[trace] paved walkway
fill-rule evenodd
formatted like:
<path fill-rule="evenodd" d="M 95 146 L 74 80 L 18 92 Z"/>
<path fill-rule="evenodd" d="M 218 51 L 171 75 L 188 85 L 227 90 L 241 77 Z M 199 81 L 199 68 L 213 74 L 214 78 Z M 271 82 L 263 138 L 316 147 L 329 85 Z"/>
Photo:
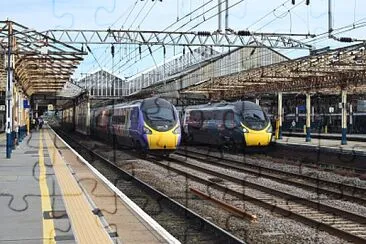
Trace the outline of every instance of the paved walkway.
<path fill-rule="evenodd" d="M 82 198 L 83 204 L 81 201 L 77 202 L 78 206 L 84 206 L 76 210 L 69 206 L 75 205 L 69 202 L 65 205 L 65 194 L 71 189 L 69 185 L 76 184 L 78 187 L 76 180 L 72 178 L 71 172 L 67 170 L 62 171 L 62 178 L 59 177 L 62 168 L 67 168 L 61 157 L 56 155 L 57 152 L 49 148 L 52 143 L 49 138 L 46 131 L 42 130 L 41 131 L 32 133 L 22 141 L 16 149 L 12 151 L 11 159 L 6 159 L 5 146 L 5 141 L 0 136 L 0 243 L 12 244 L 17 243 L 37 244 L 42 243 L 55 243 L 62 240 L 62 244 L 76 243 L 76 239 L 79 243 L 98 243 L 88 241 L 79 237 L 77 232 L 73 233 L 77 222 L 72 222 L 74 216 L 83 212 L 89 215 L 94 219 L 96 218 L 87 204 L 86 198 L 82 196 L 82 191 L 78 188 L 78 193 Z M 94 237 L 94 241 L 103 240 L 101 243 L 110 243 L 111 239 L 102 226 L 97 224 L 96 221 L 87 221 L 88 227 L 84 232 L 89 232 L 89 240 Z M 87 224 L 83 221 L 86 217 L 84 214 L 83 219 L 79 219 L 80 224 Z"/>

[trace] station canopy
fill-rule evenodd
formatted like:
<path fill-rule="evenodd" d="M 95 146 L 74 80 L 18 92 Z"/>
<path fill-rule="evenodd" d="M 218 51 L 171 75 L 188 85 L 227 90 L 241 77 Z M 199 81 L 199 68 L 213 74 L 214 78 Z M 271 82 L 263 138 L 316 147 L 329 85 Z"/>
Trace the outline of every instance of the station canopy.
<path fill-rule="evenodd" d="M 218 97 L 226 99 L 235 98 L 240 98 L 248 95 L 279 92 L 310 92 L 333 93 L 339 93 L 340 89 L 345 89 L 353 93 L 362 93 L 366 92 L 366 41 L 359 44 L 332 50 L 327 50 L 304 57 L 300 58 L 242 71 L 228 75 L 213 78 L 204 82 L 186 88 L 181 92 L 188 93 L 198 93 L 209 94 L 213 97 Z"/>
<path fill-rule="evenodd" d="M 80 91 L 70 84 L 70 78 L 74 71 L 83 59 L 83 55 L 87 54 L 83 50 L 59 41 L 27 27 L 11 21 L 0 21 L 0 43 L 1 63 L 2 67 L 7 67 L 8 47 L 8 41 L 10 38 L 12 66 L 14 70 L 14 79 L 23 91 L 29 96 L 34 94 L 38 95 L 49 94 L 64 96 L 73 96 Z M 4 90 L 6 78 L 6 70 L 2 69 L 0 75 L 1 81 L 0 89 Z"/>

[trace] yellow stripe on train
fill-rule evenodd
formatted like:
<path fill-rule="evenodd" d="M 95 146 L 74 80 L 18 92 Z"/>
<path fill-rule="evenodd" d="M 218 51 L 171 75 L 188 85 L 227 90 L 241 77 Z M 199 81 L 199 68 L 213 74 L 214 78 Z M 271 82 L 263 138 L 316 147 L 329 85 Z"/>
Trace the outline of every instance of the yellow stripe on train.
<path fill-rule="evenodd" d="M 265 129 L 257 131 L 258 130 L 252 130 L 246 127 L 244 127 L 247 131 L 247 133 L 243 133 L 246 144 L 246 146 L 268 146 L 271 141 L 272 133 L 268 133 L 267 130 L 268 129 L 270 125 L 265 128 Z"/>
<path fill-rule="evenodd" d="M 155 130 L 145 124 L 145 128 L 146 127 L 152 131 L 152 134 L 147 134 L 149 149 L 153 150 L 156 149 L 176 149 L 179 141 L 180 134 L 174 134 L 173 132 L 179 125 L 168 131 L 163 132 Z"/>

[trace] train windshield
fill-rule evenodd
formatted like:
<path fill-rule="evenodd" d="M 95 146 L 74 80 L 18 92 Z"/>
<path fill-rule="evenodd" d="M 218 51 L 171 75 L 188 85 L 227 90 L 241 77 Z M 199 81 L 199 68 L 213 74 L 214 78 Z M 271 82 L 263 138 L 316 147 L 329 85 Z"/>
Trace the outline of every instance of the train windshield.
<path fill-rule="evenodd" d="M 168 102 L 162 99 L 148 99 L 143 102 L 141 108 L 145 122 L 151 127 L 159 131 L 166 131 L 170 129 L 174 126 L 177 119 L 176 118 L 175 112 L 172 105 Z"/>
<path fill-rule="evenodd" d="M 261 130 L 265 128 L 268 123 L 268 119 L 264 112 L 262 110 L 254 109 L 246 109 L 248 110 L 244 110 L 242 114 L 243 118 L 244 125 L 248 126 L 251 129 L 257 130 Z"/>

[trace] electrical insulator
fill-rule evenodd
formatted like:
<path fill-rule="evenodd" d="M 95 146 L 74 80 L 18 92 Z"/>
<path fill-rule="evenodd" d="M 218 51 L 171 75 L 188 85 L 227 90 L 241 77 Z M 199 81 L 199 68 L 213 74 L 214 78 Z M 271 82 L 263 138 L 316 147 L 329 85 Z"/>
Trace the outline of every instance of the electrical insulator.
<path fill-rule="evenodd" d="M 115 54 L 115 49 L 113 44 L 112 43 L 111 50 L 111 54 L 113 58 Z"/>
<path fill-rule="evenodd" d="M 306 5 L 309 5 L 310 4 L 310 0 L 306 0 Z"/>
<path fill-rule="evenodd" d="M 353 42 L 352 38 L 348 37 L 342 37 L 338 39 L 340 40 L 338 41 L 343 42 Z"/>
<path fill-rule="evenodd" d="M 295 0 L 292 0 L 292 4 L 294 5 L 295 4 Z"/>

